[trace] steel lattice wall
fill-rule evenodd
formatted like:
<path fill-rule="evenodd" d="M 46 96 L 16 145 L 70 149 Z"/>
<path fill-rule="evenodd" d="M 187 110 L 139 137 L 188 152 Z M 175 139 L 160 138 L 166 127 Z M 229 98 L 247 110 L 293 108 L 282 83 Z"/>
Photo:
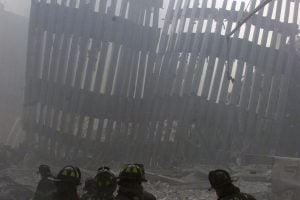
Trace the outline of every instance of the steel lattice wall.
<path fill-rule="evenodd" d="M 269 152 L 274 149 L 280 135 L 291 73 L 295 63 L 295 53 L 291 46 L 298 29 L 297 24 L 299 1 L 274 1 L 250 20 L 227 41 L 225 36 L 246 13 L 244 3 L 239 7 L 233 2 L 224 1 L 222 8 L 217 8 L 216 0 L 208 1 L 174 0 L 169 3 L 162 30 L 159 26 L 159 9 L 162 5 L 160 1 L 138 0 L 93 0 L 89 1 L 63 0 L 59 4 L 57 1 L 35 0 L 32 4 L 29 37 L 24 117 L 25 121 L 24 126 L 29 140 L 38 142 L 42 151 L 56 158 L 71 159 L 92 157 L 96 160 L 108 161 L 113 160 L 123 161 L 136 160 L 150 165 L 165 164 L 184 161 L 191 162 L 222 157 L 229 152 L 243 152 L 258 149 L 262 152 Z M 274 140 L 267 144 L 261 141 L 271 135 Z M 250 11 L 260 2 L 252 1 Z M 281 13 L 280 7 L 285 8 Z"/>

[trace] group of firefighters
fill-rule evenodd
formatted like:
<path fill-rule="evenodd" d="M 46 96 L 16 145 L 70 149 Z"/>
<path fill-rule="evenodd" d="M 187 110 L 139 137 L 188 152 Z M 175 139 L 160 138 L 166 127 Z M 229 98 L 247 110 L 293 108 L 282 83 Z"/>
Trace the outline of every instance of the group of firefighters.
<path fill-rule="evenodd" d="M 118 176 L 115 175 L 109 167 L 101 167 L 98 169 L 95 177 L 85 180 L 84 189 L 83 187 L 84 193 L 80 198 L 77 189 L 81 182 L 81 172 L 79 168 L 74 166 L 66 166 L 60 170 L 57 176 L 53 176 L 48 165 L 39 165 L 39 172 L 41 179 L 37 187 L 33 200 L 156 200 L 156 196 L 144 190 L 143 183 L 147 181 L 145 175 L 145 170 L 143 164 L 127 164 L 120 172 Z M 212 189 L 214 189 L 218 197 L 218 200 L 255 200 L 255 198 L 248 194 L 240 192 L 240 189 L 233 184 L 233 180 L 227 171 L 219 169 L 209 172 L 208 177 Z"/>

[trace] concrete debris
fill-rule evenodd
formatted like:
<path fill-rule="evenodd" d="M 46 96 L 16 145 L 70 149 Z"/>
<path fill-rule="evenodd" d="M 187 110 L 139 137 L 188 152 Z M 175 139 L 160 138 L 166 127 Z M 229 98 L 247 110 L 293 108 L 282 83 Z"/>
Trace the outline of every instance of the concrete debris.
<path fill-rule="evenodd" d="M 277 200 L 281 199 L 288 200 L 299 200 L 300 180 L 297 175 L 300 170 L 300 159 L 290 158 L 273 157 L 274 165 L 264 164 L 252 164 L 241 166 L 234 165 L 223 167 L 229 171 L 234 177 L 239 179 L 235 184 L 243 191 L 251 194 L 261 200 Z M 216 198 L 214 192 L 208 191 L 209 185 L 207 178 L 208 172 L 213 169 L 222 168 L 221 166 L 205 165 L 199 165 L 197 166 L 186 166 L 174 168 L 167 170 L 147 170 L 147 176 L 148 182 L 144 185 L 149 191 L 155 194 L 158 198 L 163 200 L 174 199 L 181 199 L 192 200 L 196 199 L 215 200 Z M 25 167 L 24 162 L 16 164 L 10 163 L 9 153 L 5 154 L 0 154 L 3 158 L 7 157 L 9 159 L 1 159 L 0 161 L 2 168 L 0 171 L 0 199 L 5 199 L 9 200 L 18 199 L 18 195 L 23 194 L 23 196 L 32 195 L 39 180 L 39 178 L 36 172 L 36 167 L 30 166 Z M 83 178 L 82 183 L 88 177 L 94 177 L 96 170 L 89 170 L 81 168 Z M 54 165 L 50 165 L 54 174 L 61 168 Z M 113 170 L 118 173 L 119 169 L 116 168 Z M 1 152 L 6 149 L 2 147 Z"/>
<path fill-rule="evenodd" d="M 299 177 L 300 169 L 300 159 L 294 158 L 275 157 L 275 159 L 272 171 L 272 191 L 274 194 L 274 199 L 288 199 L 299 200 L 300 198 L 300 175 Z"/>
<path fill-rule="evenodd" d="M 164 200 L 175 199 L 182 200 L 215 200 L 216 198 L 214 191 L 208 191 L 209 184 L 205 175 L 199 176 L 199 170 L 184 169 L 183 168 L 181 174 L 179 169 L 176 169 L 172 178 L 172 171 L 168 171 L 167 175 L 164 175 L 163 171 L 156 170 L 150 171 L 147 175 L 148 181 L 145 185 L 146 189 L 155 194 L 159 199 Z M 29 195 L 33 193 L 38 182 L 39 178 L 36 172 L 36 168 L 17 166 L 12 166 L 0 172 L 0 177 L 7 177 L 2 180 L 0 186 L 0 191 L 9 191 L 5 194 L 8 200 L 13 199 L 18 199 L 11 195 L 16 194 L 24 193 L 24 195 Z M 260 200 L 271 200 L 270 196 L 271 194 L 271 187 L 270 183 L 256 181 L 254 182 L 241 179 L 236 183 L 241 189 L 241 190 L 252 194 Z M 93 177 L 96 172 L 90 170 L 82 169 L 83 181 L 88 177 Z M 236 174 L 244 172 L 243 171 L 247 172 L 249 166 L 242 168 L 238 168 L 232 167 Z M 203 170 L 207 170 L 209 168 L 214 168 L 214 166 L 197 166 L 195 169 L 203 168 Z M 52 167 L 54 175 L 59 168 L 55 167 Z M 6 199 L 1 196 L 0 199 Z"/>
<path fill-rule="evenodd" d="M 16 182 L 10 177 L 2 174 L 4 172 L 1 172 L 0 179 L 0 199 L 3 200 L 16 200 L 27 199 L 31 199 L 34 193 L 32 189 L 32 187 L 21 184 Z"/>

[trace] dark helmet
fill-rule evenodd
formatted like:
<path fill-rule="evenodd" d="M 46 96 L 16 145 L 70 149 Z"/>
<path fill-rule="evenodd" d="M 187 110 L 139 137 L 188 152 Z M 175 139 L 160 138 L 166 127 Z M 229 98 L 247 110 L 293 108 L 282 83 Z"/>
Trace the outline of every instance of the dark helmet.
<path fill-rule="evenodd" d="M 120 181 L 131 181 L 146 182 L 147 180 L 145 178 L 145 173 L 143 165 L 142 166 L 139 164 L 127 164 L 120 173 L 118 178 L 119 178 Z"/>
<path fill-rule="evenodd" d="M 65 166 L 58 174 L 56 178 L 51 179 L 49 180 L 53 180 L 55 182 L 60 182 L 71 183 L 75 185 L 79 185 L 80 184 L 81 176 L 79 168 L 78 168 L 71 166 Z"/>
<path fill-rule="evenodd" d="M 234 181 L 230 176 L 230 174 L 226 171 L 221 169 L 217 169 L 217 170 L 210 171 L 208 177 L 210 183 L 212 188 L 216 189 L 221 188 L 228 184 L 232 183 Z"/>
<path fill-rule="evenodd" d="M 105 196 L 113 194 L 117 187 L 117 179 L 115 175 L 110 169 L 109 167 L 101 167 L 97 170 L 97 174 L 95 178 L 98 190 L 101 196 Z"/>
<path fill-rule="evenodd" d="M 50 176 L 51 172 L 50 167 L 47 165 L 42 164 L 42 165 L 39 166 L 38 171 L 39 174 L 47 174 L 48 175 L 49 174 Z"/>

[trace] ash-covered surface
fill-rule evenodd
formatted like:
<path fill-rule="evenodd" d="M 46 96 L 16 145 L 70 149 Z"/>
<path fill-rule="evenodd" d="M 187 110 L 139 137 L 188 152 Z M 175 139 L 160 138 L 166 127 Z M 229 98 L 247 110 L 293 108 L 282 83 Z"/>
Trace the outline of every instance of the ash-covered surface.
<path fill-rule="evenodd" d="M 34 176 L 32 176 L 32 174 L 30 170 L 24 169 L 26 170 L 13 167 L 11 168 L 5 169 L 0 171 L 0 200 L 27 200 L 31 199 L 34 193 L 35 186 L 36 180 Z"/>
<path fill-rule="evenodd" d="M 214 191 L 208 191 L 209 185 L 203 174 L 196 170 L 190 169 L 189 170 L 181 169 L 182 170 L 170 171 L 161 170 L 150 171 L 151 175 L 148 176 L 149 181 L 144 184 L 146 189 L 156 195 L 158 199 L 165 200 L 182 200 L 213 200 L 217 199 L 215 195 Z M 11 166 L 0 171 L 0 200 L 19 200 L 30 199 L 32 196 L 39 179 L 35 168 L 20 166 Z M 258 200 L 271 200 L 270 195 L 271 187 L 269 182 L 259 182 L 247 181 L 240 179 L 236 184 L 243 191 L 254 195 Z M 94 172 L 86 170 L 82 170 L 84 175 L 82 183 L 86 177 L 91 176 Z M 53 167 L 55 173 L 58 169 L 57 167 Z M 237 174 L 242 172 L 241 168 Z M 175 176 L 171 176 L 173 172 Z M 81 188 L 79 188 L 80 192 Z"/>
<path fill-rule="evenodd" d="M 158 198 L 159 199 L 169 200 L 173 199 L 182 200 L 180 199 L 187 200 L 216 200 L 217 198 L 214 192 L 215 191 L 208 191 L 208 189 L 185 188 L 185 186 L 174 186 L 164 183 L 156 182 L 158 183 L 145 184 L 146 188 L 151 192 L 155 194 Z M 239 188 L 243 191 L 251 194 L 260 200 L 270 200 L 270 184 L 268 183 L 252 182 L 246 182 L 242 181 L 240 184 L 236 184 L 241 187 Z"/>

